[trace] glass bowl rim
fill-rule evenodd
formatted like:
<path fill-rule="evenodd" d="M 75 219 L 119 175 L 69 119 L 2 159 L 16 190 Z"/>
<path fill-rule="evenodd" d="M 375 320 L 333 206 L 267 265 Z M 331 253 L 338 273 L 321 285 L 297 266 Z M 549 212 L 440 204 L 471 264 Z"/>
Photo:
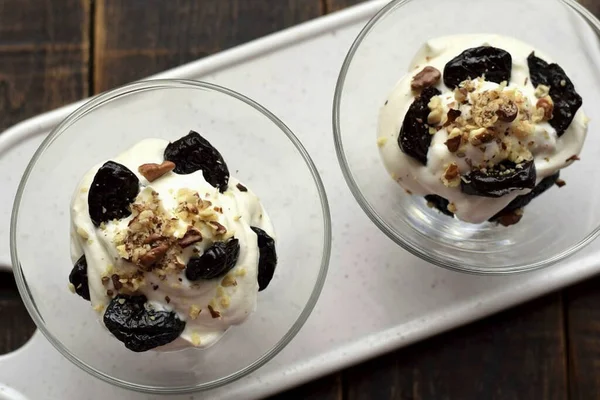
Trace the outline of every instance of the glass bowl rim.
<path fill-rule="evenodd" d="M 457 262 L 446 260 L 431 254 L 425 248 L 411 243 L 395 233 L 391 227 L 378 213 L 365 197 L 354 178 L 350 165 L 344 151 L 343 140 L 340 124 L 340 110 L 345 81 L 354 57 L 364 41 L 382 19 L 408 3 L 420 0 L 393 0 L 386 5 L 372 17 L 360 32 L 352 44 L 344 60 L 336 83 L 332 111 L 332 123 L 335 148 L 338 160 L 345 180 L 358 204 L 373 223 L 391 240 L 410 253 L 432 264 L 450 270 L 477 275 L 505 275 L 515 273 L 527 272 L 553 265 L 574 254 L 596 239 L 600 234 L 600 225 L 577 243 L 569 248 L 547 259 L 527 264 L 514 264 L 502 267 L 466 266 Z M 594 29 L 596 36 L 600 39 L 600 21 L 586 8 L 574 0 L 553 0 L 564 4 L 572 9 L 582 17 Z"/>
<path fill-rule="evenodd" d="M 93 97 L 71 113 L 54 128 L 37 149 L 29 163 L 20 181 L 13 205 L 10 228 L 10 245 L 11 259 L 18 289 L 26 307 L 37 327 L 51 344 L 65 357 L 84 371 L 101 380 L 121 388 L 152 394 L 182 394 L 198 392 L 216 388 L 232 382 L 253 372 L 275 357 L 292 340 L 302 327 L 312 312 L 323 288 L 329 265 L 332 238 L 330 210 L 325 189 L 317 169 L 309 154 L 294 133 L 277 117 L 264 107 L 248 97 L 225 87 L 206 82 L 182 79 L 149 79 L 135 82 L 116 88 Z M 296 321 L 281 339 L 267 352 L 247 366 L 229 375 L 209 382 L 193 385 L 174 387 L 150 386 L 131 383 L 111 376 L 81 361 L 46 328 L 45 323 L 35 304 L 26 282 L 18 257 L 16 232 L 19 209 L 26 183 L 37 162 L 56 137 L 72 124 L 96 108 L 115 99 L 143 91 L 154 89 L 162 90 L 175 88 L 200 89 L 225 95 L 242 102 L 269 119 L 292 143 L 303 159 L 311 174 L 319 195 L 323 217 L 323 251 L 317 279 L 307 302 Z"/>

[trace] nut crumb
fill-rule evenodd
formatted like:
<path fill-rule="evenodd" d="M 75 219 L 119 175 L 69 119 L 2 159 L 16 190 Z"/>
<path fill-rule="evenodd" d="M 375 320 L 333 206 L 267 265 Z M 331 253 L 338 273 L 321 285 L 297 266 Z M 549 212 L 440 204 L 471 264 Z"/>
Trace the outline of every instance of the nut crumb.
<path fill-rule="evenodd" d="M 502 214 L 502 215 L 497 219 L 498 223 L 506 227 L 513 225 L 517 223 L 522 219 L 523 213 L 522 209 L 518 209 L 507 213 Z"/>
<path fill-rule="evenodd" d="M 388 139 L 387 137 L 381 137 L 377 139 L 377 145 L 380 147 L 382 147 L 387 143 Z"/>
<path fill-rule="evenodd" d="M 220 299 L 220 305 L 224 308 L 226 309 L 229 308 L 230 304 L 230 300 L 229 296 L 225 296 Z"/>
<path fill-rule="evenodd" d="M 440 81 L 441 77 L 441 72 L 435 68 L 431 66 L 426 66 L 418 73 L 412 78 L 411 84 L 411 88 L 414 92 L 422 89 L 436 85 Z"/>
<path fill-rule="evenodd" d="M 149 182 L 153 182 L 167 173 L 172 171 L 175 168 L 176 164 L 170 161 L 165 161 L 160 164 L 152 163 L 143 164 L 138 167 L 138 172 L 146 178 Z"/>
<path fill-rule="evenodd" d="M 558 186 L 560 188 L 566 185 L 566 182 L 562 179 L 557 179 L 555 182 L 556 186 Z"/>
<path fill-rule="evenodd" d="M 192 320 L 198 319 L 197 318 L 201 312 L 201 310 L 198 306 L 194 305 L 191 305 L 189 311 L 189 315 Z"/>
<path fill-rule="evenodd" d="M 76 293 L 75 287 L 71 282 L 70 284 L 69 282 L 68 287 L 71 292 L 72 293 Z"/>
<path fill-rule="evenodd" d="M 240 183 L 239 182 L 236 186 L 239 191 L 242 192 L 247 192 L 248 190 L 245 186 Z"/>
<path fill-rule="evenodd" d="M 566 162 L 575 161 L 581 160 L 580 159 L 578 155 L 573 155 L 567 159 L 566 158 Z"/>
<path fill-rule="evenodd" d="M 542 117 L 541 121 L 548 121 L 553 118 L 553 114 L 554 104 L 550 96 L 546 96 L 544 97 L 539 99 L 536 104 L 536 109 L 540 109 L 543 110 Z"/>
<path fill-rule="evenodd" d="M 219 318 L 221 317 L 221 313 L 213 308 L 212 305 L 208 305 L 208 308 L 211 315 L 213 319 Z"/>
<path fill-rule="evenodd" d="M 486 128 L 477 128 L 479 129 L 472 130 L 469 135 L 469 142 L 474 146 L 478 146 L 482 144 L 492 142 L 495 138 L 494 133 L 490 130 Z"/>
<path fill-rule="evenodd" d="M 452 213 L 456 213 L 457 209 L 455 204 L 453 203 L 449 203 L 447 207 L 447 210 Z"/>
<path fill-rule="evenodd" d="M 441 179 L 445 186 L 450 187 L 458 187 L 460 184 L 460 173 L 458 167 L 456 163 L 450 163 L 446 169 Z"/>
<path fill-rule="evenodd" d="M 222 279 L 221 284 L 224 288 L 225 287 L 237 286 L 237 282 L 235 278 L 232 275 L 228 274 Z"/>
<path fill-rule="evenodd" d="M 448 138 L 445 143 L 449 151 L 453 153 L 458 151 L 460 147 L 462 140 L 462 135 L 461 131 L 457 128 L 452 129 L 452 130 L 448 136 Z"/>
<path fill-rule="evenodd" d="M 93 308 L 96 312 L 101 313 L 104 309 L 104 305 L 102 304 L 98 304 L 93 307 Z M 124 299 L 120 299 L 123 300 L 124 303 Z"/>
<path fill-rule="evenodd" d="M 199 346 L 201 343 L 201 338 L 199 334 L 195 332 L 191 334 L 191 341 L 194 346 Z"/>

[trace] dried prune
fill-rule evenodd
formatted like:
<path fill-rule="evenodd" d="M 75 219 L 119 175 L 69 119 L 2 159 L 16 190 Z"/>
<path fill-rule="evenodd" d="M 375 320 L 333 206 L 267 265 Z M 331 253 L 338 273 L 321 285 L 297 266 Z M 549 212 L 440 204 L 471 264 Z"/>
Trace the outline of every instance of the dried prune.
<path fill-rule="evenodd" d="M 507 161 L 490 168 L 477 170 L 477 169 L 465 174 L 461 180 L 461 189 L 465 194 L 487 197 L 500 197 L 515 190 L 534 188 L 536 180 L 536 171 L 534 162 L 532 160 L 517 164 Z"/>
<path fill-rule="evenodd" d="M 185 327 L 185 322 L 179 319 L 176 313 L 155 310 L 146 304 L 147 298 L 143 295 L 132 296 L 120 294 L 113 298 L 109 304 L 104 314 L 103 321 L 108 330 L 129 349 L 135 352 L 143 352 L 170 343 L 179 337 Z"/>
<path fill-rule="evenodd" d="M 530 73 L 530 78 L 533 86 L 544 85 L 550 87 L 549 94 L 554 103 L 553 116 L 548 123 L 556 130 L 559 137 L 562 136 L 571 123 L 576 113 L 582 104 L 582 97 L 575 91 L 575 87 L 562 68 L 557 64 L 553 63 L 549 64 L 545 61 L 535 56 L 533 51 L 528 57 L 528 65 Z"/>
<path fill-rule="evenodd" d="M 74 287 L 77 294 L 86 300 L 90 301 L 90 294 L 89 289 L 87 267 L 87 262 L 84 254 L 77 261 L 69 275 L 69 281 Z"/>
<path fill-rule="evenodd" d="M 131 214 L 130 204 L 134 201 L 139 191 L 139 180 L 135 174 L 126 167 L 118 163 L 112 161 L 108 161 L 98 170 L 94 178 L 88 194 L 88 208 L 91 219 L 94 225 L 98 226 L 103 222 L 126 217 Z"/>
<path fill-rule="evenodd" d="M 266 289 L 273 277 L 277 263 L 277 257 L 275 245 L 275 242 L 272 237 L 267 234 L 264 230 L 256 227 L 250 227 L 256 233 L 259 251 L 258 276 L 259 291 Z"/>
<path fill-rule="evenodd" d="M 189 174 L 201 170 L 206 181 L 223 193 L 227 188 L 230 175 L 228 168 L 222 156 L 217 149 L 212 146 L 209 142 L 198 133 L 190 130 L 189 134 L 172 143 L 169 143 L 164 152 L 164 159 L 175 163 L 176 165 L 174 172 L 178 174 Z"/>
<path fill-rule="evenodd" d="M 533 199 L 540 195 L 553 186 L 555 182 L 559 179 L 559 172 L 557 172 L 552 175 L 545 178 L 528 193 L 523 195 L 518 196 L 512 201 L 503 209 L 498 213 L 491 218 L 490 217 L 490 221 L 495 221 L 501 216 L 514 211 L 518 209 L 522 208 L 529 204 Z"/>
<path fill-rule="evenodd" d="M 238 239 L 233 238 L 225 242 L 216 242 L 201 255 L 192 257 L 188 262 L 185 271 L 186 276 L 188 280 L 193 281 L 201 279 L 211 279 L 225 275 L 229 271 L 235 266 L 239 256 L 240 247 Z"/>
<path fill-rule="evenodd" d="M 445 85 L 450 88 L 454 89 L 462 82 L 468 79 L 474 79 L 484 75 L 486 80 L 493 82 L 500 83 L 504 81 L 509 82 L 511 77 L 512 63 L 512 58 L 510 54 L 504 50 L 489 46 L 480 46 L 482 47 L 471 48 L 464 51 L 456 57 L 449 61 L 445 66 L 443 74 L 443 80 Z"/>
<path fill-rule="evenodd" d="M 426 201 L 439 211 L 448 216 L 453 217 L 454 215 L 453 213 L 448 210 L 449 201 L 446 199 L 442 197 L 437 195 L 431 194 L 432 195 L 427 195 L 424 197 Z"/>
<path fill-rule="evenodd" d="M 442 94 L 439 90 L 433 87 L 426 87 L 421 93 L 413 102 L 410 106 L 403 121 L 401 129 L 398 138 L 398 145 L 403 152 L 419 161 L 425 166 L 427 162 L 427 154 L 432 138 L 427 125 L 427 118 L 430 111 L 428 105 L 432 97 Z"/>

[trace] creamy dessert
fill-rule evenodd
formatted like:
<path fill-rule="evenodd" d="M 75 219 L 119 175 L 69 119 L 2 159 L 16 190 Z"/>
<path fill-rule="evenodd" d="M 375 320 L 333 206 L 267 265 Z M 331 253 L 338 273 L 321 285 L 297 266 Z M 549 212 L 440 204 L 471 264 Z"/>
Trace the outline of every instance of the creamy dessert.
<path fill-rule="evenodd" d="M 494 35 L 456 35 L 429 40 L 416 55 L 407 74 L 397 84 L 381 110 L 377 141 L 385 167 L 392 176 L 408 193 L 425 197 L 429 204 L 444 213 L 469 223 L 482 223 L 489 220 L 506 225 L 517 223 L 523 214 L 523 208 L 534 198 L 555 184 L 561 187 L 566 183 L 559 178 L 559 170 L 578 160 L 587 132 L 588 120 L 581 108 L 582 100 L 566 73 L 546 55 L 529 45 L 512 38 Z"/>
<path fill-rule="evenodd" d="M 69 277 L 71 290 L 90 301 L 108 330 L 132 351 L 173 350 L 189 347 L 203 348 L 214 344 L 229 327 L 243 323 L 256 307 L 258 292 L 266 288 L 273 276 L 277 259 L 272 225 L 257 196 L 247 187 L 230 175 L 227 166 L 220 153 L 198 133 L 192 131 L 186 136 L 172 143 L 161 139 L 145 139 L 113 159 L 94 167 L 84 176 L 74 194 L 71 206 L 73 269 Z"/>

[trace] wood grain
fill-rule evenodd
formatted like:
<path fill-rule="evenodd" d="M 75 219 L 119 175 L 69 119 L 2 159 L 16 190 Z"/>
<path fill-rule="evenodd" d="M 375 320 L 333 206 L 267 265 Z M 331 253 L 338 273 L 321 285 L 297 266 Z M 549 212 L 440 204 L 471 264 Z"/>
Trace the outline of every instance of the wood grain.
<path fill-rule="evenodd" d="M 569 368 L 570 398 L 576 400 L 588 399 L 600 394 L 600 278 L 595 278 L 565 290 L 565 298 L 567 325 L 567 335 L 569 339 Z"/>
<path fill-rule="evenodd" d="M 343 396 L 342 373 L 336 373 L 326 377 L 309 383 L 302 386 L 268 398 L 268 400 L 302 400 L 306 399 L 317 400 L 342 400 Z"/>
<path fill-rule="evenodd" d="M 348 400 L 377 399 L 403 399 L 426 400 L 461 399 L 511 400 L 516 399 L 565 399 L 567 395 L 566 368 L 561 299 L 559 294 L 554 294 L 401 350 L 350 369 L 344 373 Z"/>
<path fill-rule="evenodd" d="M 38 1 L 34 0 L 1 0 L 0 5 L 0 116 L 0 131 L 20 121 L 45 111 L 76 101 L 88 95 L 89 23 L 89 0 Z M 34 331 L 34 325 L 27 313 L 20 299 L 11 274 L 0 273 L 0 354 L 10 352 L 25 343 Z"/>
<path fill-rule="evenodd" d="M 341 10 L 347 7 L 368 1 L 369 0 L 324 0 L 326 7 L 325 7 L 327 12 L 333 12 Z"/>
<path fill-rule="evenodd" d="M 35 326 L 20 299 L 12 274 L 5 272 L 0 272 L 0 317 L 2 321 L 0 324 L 0 354 L 5 354 L 22 346 L 31 336 L 35 330 Z"/>
<path fill-rule="evenodd" d="M 96 93 L 231 47 L 319 16 L 321 12 L 321 0 L 168 0 L 97 0 L 95 12 L 95 37 L 94 54 L 95 62 L 94 85 Z"/>
<path fill-rule="evenodd" d="M 54 2 L 29 0 L 3 0 L 0 4 L 0 116 L 0 130 L 17 122 L 37 114 L 77 100 L 87 96 L 87 67 L 89 51 L 88 30 L 89 32 L 88 1 L 78 0 L 63 0 Z"/>

